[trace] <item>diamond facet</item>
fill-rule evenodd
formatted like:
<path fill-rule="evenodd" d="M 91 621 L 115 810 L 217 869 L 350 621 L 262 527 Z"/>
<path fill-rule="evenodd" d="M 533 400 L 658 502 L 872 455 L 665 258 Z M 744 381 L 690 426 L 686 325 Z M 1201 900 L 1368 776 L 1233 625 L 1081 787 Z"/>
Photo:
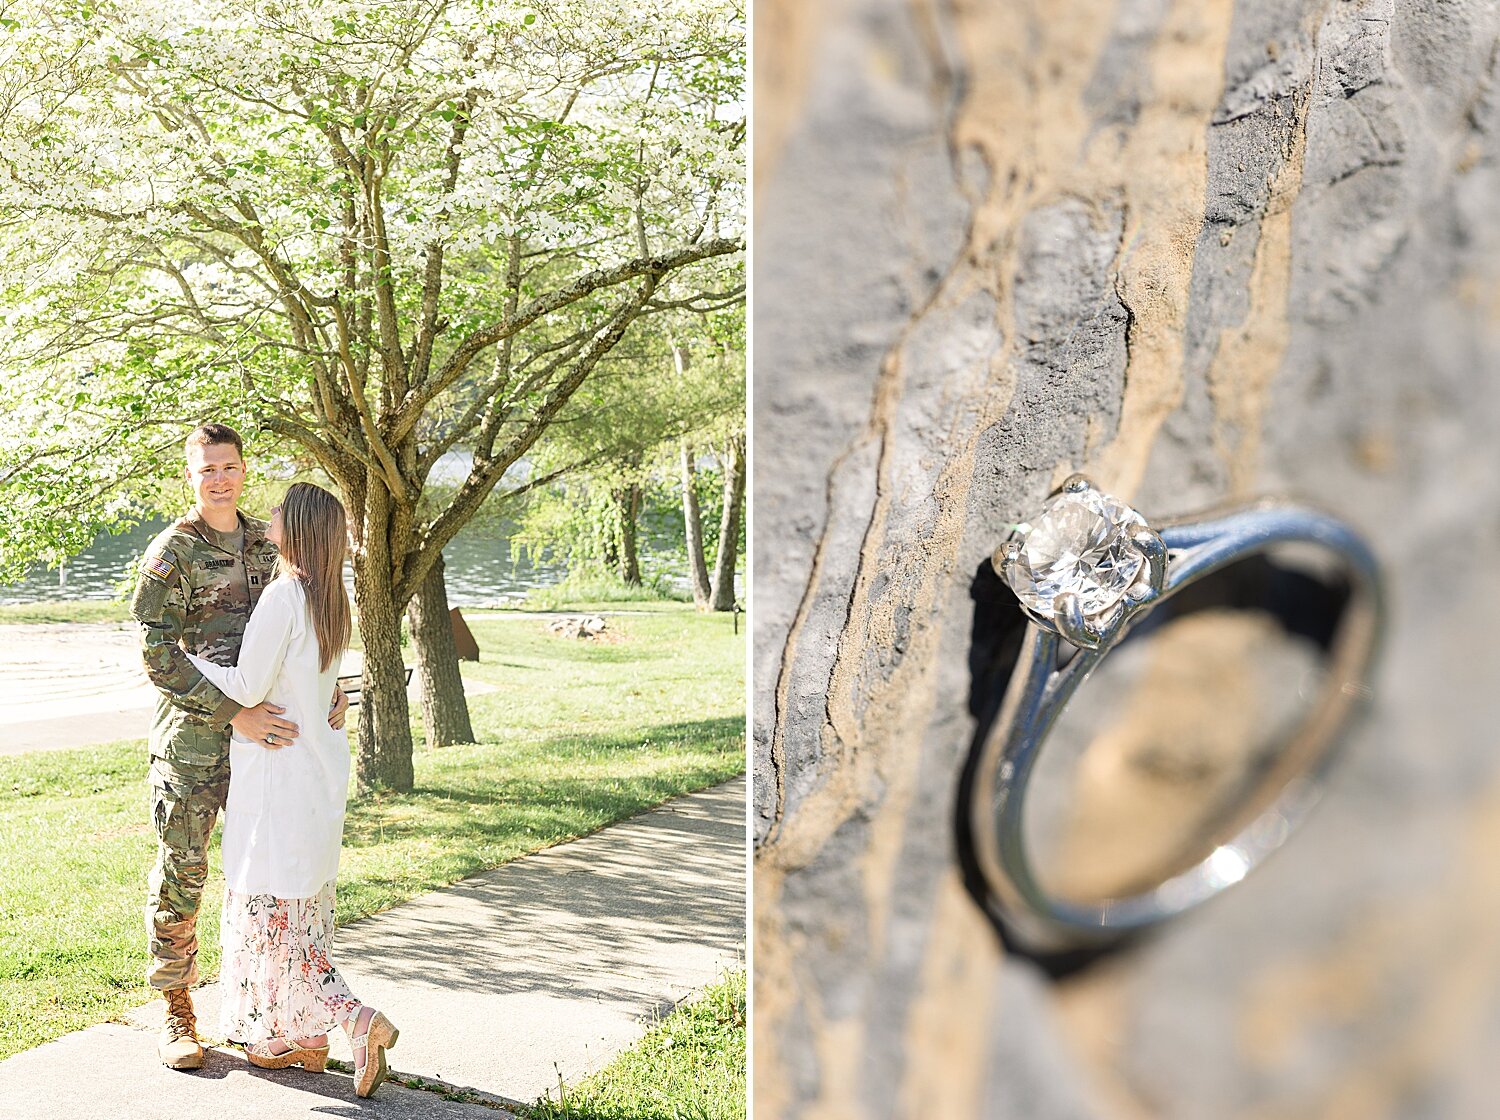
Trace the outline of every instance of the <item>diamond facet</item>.
<path fill-rule="evenodd" d="M 1146 560 L 1141 548 L 1129 537 L 1133 526 L 1147 526 L 1140 514 L 1119 500 L 1090 486 L 1078 491 L 1064 491 L 1051 497 L 1034 523 L 1019 525 L 1011 538 L 1019 544 L 1013 559 L 1005 562 L 1003 575 L 1024 605 L 1044 616 L 1051 616 L 1058 596 L 1068 592 L 1077 595 L 1084 615 L 1093 616 L 1110 609 L 1124 597 L 1141 574 Z"/>

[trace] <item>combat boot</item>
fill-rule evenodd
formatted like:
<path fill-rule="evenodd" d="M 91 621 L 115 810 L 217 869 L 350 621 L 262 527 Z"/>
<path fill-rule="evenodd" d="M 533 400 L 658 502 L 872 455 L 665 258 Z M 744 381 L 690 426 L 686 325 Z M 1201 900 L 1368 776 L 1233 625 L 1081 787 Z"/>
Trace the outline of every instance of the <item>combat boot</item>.
<path fill-rule="evenodd" d="M 203 1061 L 203 1050 L 196 1036 L 196 1019 L 191 995 L 188 989 L 182 988 L 162 992 L 167 1004 L 166 1016 L 159 1042 L 159 1055 L 162 1063 L 170 1068 L 184 1070 L 201 1068 Z"/>

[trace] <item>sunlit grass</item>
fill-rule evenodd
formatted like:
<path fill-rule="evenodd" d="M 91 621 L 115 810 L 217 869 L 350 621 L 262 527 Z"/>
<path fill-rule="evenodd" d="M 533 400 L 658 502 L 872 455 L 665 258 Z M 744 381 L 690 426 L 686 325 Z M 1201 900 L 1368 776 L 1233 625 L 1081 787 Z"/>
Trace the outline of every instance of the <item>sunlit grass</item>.
<path fill-rule="evenodd" d="M 529 610 L 556 610 L 582 604 L 630 604 L 644 602 L 677 602 L 691 598 L 687 593 L 678 590 L 662 579 L 631 586 L 615 575 L 594 573 L 571 573 L 557 585 L 529 590 L 522 603 Z"/>
<path fill-rule="evenodd" d="M 125 603 L 113 600 L 70 600 L 64 601 L 0 605 L 0 623 L 126 622 L 130 620 L 129 609 Z"/>
<path fill-rule="evenodd" d="M 525 1110 L 529 1120 L 743 1120 L 746 1114 L 746 971 L 737 970 L 652 1026 L 643 1039 L 599 1072 L 574 1085 L 563 1085 L 558 1099 L 538 1102 Z"/>

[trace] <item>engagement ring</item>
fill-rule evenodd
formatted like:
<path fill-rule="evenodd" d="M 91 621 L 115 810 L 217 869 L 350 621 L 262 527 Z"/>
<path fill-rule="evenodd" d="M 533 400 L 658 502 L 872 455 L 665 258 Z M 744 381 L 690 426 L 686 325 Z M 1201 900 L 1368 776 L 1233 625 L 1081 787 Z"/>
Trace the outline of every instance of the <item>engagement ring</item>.
<path fill-rule="evenodd" d="M 1196 906 L 1244 877 L 1291 834 L 1315 801 L 1341 732 L 1356 704 L 1370 694 L 1368 680 L 1382 625 L 1380 574 L 1374 556 L 1356 531 L 1330 515 L 1299 505 L 1267 501 L 1194 519 L 1151 524 L 1133 509 L 1076 474 L 1051 496 L 1031 522 L 1017 525 L 992 558 L 994 567 L 1025 613 L 1017 658 L 993 724 L 981 736 L 968 778 L 970 838 L 990 907 L 1016 942 L 1042 952 L 1098 946 Z M 1215 797 L 1158 869 L 1099 896 L 1078 897 L 1056 889 L 1039 873 L 1023 813 L 1038 757 L 1070 700 L 1104 658 L 1121 645 L 1207 609 L 1227 607 L 1271 615 L 1285 635 L 1315 644 L 1327 668 L 1304 676 L 1307 709 L 1229 782 L 1214 787 Z M 1194 696 L 1193 708 L 1210 714 L 1192 727 L 1192 735 L 1214 733 L 1214 705 Z M 1130 738 L 1119 726 L 1091 727 L 1101 737 Z M 1211 636 L 1221 614 L 1197 620 Z M 1269 723 L 1248 698 L 1240 697 L 1254 719 Z"/>

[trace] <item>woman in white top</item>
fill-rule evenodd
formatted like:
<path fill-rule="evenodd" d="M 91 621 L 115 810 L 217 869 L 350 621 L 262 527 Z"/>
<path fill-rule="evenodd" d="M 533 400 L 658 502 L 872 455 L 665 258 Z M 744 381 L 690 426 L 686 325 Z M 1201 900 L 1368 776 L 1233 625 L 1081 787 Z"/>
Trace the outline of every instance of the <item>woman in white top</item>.
<path fill-rule="evenodd" d="M 332 729 L 322 717 L 351 634 L 351 615 L 343 580 L 347 526 L 345 510 L 334 494 L 308 483 L 295 483 L 272 513 L 268 536 L 281 549 L 277 576 L 264 590 L 247 625 L 237 665 L 229 669 L 194 656 L 193 663 L 228 696 L 248 707 L 269 699 L 303 730 L 294 742 L 268 745 L 234 736 L 230 743 L 231 777 L 222 835 L 222 858 L 227 890 L 222 922 L 221 1026 L 226 1036 L 247 1043 L 247 1059 L 257 1067 L 323 1069 L 328 1055 L 327 1030 L 341 1024 L 354 1044 L 357 1096 L 368 1096 L 387 1074 L 385 1050 L 396 1042 L 398 1031 L 383 1014 L 359 1002 L 328 958 L 333 936 L 334 895 L 351 758 L 345 731 Z"/>

